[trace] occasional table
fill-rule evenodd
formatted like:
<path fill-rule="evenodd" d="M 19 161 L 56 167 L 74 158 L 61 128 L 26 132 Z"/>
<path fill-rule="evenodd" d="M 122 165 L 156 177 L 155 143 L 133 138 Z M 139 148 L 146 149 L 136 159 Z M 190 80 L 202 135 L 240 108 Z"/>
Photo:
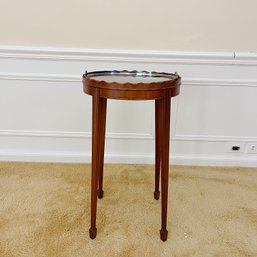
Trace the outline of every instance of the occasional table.
<path fill-rule="evenodd" d="M 83 88 L 85 93 L 93 96 L 92 107 L 92 149 L 91 200 L 91 226 L 89 230 L 90 238 L 95 239 L 97 232 L 96 224 L 97 202 L 97 198 L 103 198 L 103 177 L 104 155 L 107 99 L 136 100 L 155 100 L 155 185 L 154 198 L 158 200 L 160 196 L 159 183 L 161 173 L 161 224 L 160 237 L 162 241 L 166 241 L 168 233 L 167 228 L 168 181 L 169 177 L 169 153 L 170 131 L 170 112 L 171 98 L 179 94 L 181 81 L 180 75 L 170 73 L 139 71 L 102 71 L 86 72 L 83 75 Z"/>

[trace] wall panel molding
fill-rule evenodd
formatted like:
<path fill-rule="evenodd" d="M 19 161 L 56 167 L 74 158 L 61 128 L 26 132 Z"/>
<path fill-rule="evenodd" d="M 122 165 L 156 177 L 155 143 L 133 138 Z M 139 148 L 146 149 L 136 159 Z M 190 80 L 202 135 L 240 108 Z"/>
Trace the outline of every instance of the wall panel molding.
<path fill-rule="evenodd" d="M 216 142 L 257 142 L 257 137 L 252 137 L 234 136 L 224 136 L 206 135 L 186 135 L 181 134 L 177 135 L 172 136 L 172 140 L 181 141 L 199 141 Z"/>
<path fill-rule="evenodd" d="M 40 74 L 30 73 L 32 74 L 26 73 L 8 73 L 0 72 L 0 80 L 10 80 L 31 81 L 35 81 L 58 82 L 73 82 L 82 83 L 82 76 L 74 75 L 70 74 L 66 75 L 60 74 L 52 74 L 48 73 L 44 74 L 44 73 Z M 182 86 L 204 86 L 227 87 L 257 87 L 257 79 L 248 80 L 238 79 L 230 79 L 200 78 L 182 78 Z"/>
<path fill-rule="evenodd" d="M 25 161 L 54 161 L 77 162 L 90 161 L 91 141 L 91 124 L 89 120 L 90 110 L 81 110 L 90 104 L 90 98 L 83 95 L 82 88 L 82 71 L 85 67 L 89 70 L 102 69 L 106 67 L 117 69 L 141 69 L 171 71 L 177 71 L 182 77 L 181 95 L 188 92 L 197 93 L 205 91 L 211 99 L 212 94 L 224 90 L 231 92 L 231 99 L 242 97 L 239 104 L 247 113 L 242 118 L 243 128 L 256 128 L 256 118 L 249 118 L 249 111 L 255 117 L 257 102 L 247 101 L 257 95 L 257 53 L 223 52 L 191 52 L 155 51 L 116 49 L 85 49 L 9 46 L 0 46 L 0 109 L 1 121 L 8 123 L 5 127 L 0 121 L 0 160 Z M 247 150 L 246 144 L 257 142 L 257 130 L 248 137 L 243 129 L 235 136 L 220 134 L 224 129 L 225 124 L 220 124 L 223 130 L 216 126 L 213 131 L 204 130 L 194 131 L 190 128 L 195 124 L 188 123 L 186 130 L 182 129 L 178 119 L 185 119 L 187 110 L 181 111 L 182 106 L 191 104 L 191 97 L 189 93 L 185 98 L 178 97 L 172 100 L 171 161 L 176 164 L 207 165 L 257 166 L 257 156 L 253 154 L 248 154 L 244 151 L 233 156 L 226 151 L 229 142 L 235 142 L 242 143 Z M 153 163 L 154 157 L 154 108 L 149 108 L 149 114 L 144 120 L 142 117 L 148 109 L 139 104 L 142 109 L 140 114 L 132 111 L 126 116 L 124 112 L 128 111 L 128 106 L 113 105 L 110 121 L 114 128 L 118 127 L 117 121 L 124 117 L 123 123 L 130 128 L 119 132 L 107 131 L 107 144 L 106 161 L 111 162 Z M 223 108 L 222 112 L 218 109 L 208 115 L 224 115 L 237 118 L 237 110 Z M 129 125 L 133 117 L 138 123 L 134 127 Z M 81 123 L 87 122 L 85 132 L 81 131 Z M 47 121 L 46 126 L 42 126 L 43 121 Z M 63 124 L 67 127 L 63 128 L 57 124 Z M 69 121 L 75 125 L 69 127 Z M 43 100 L 37 94 L 42 94 Z M 197 99 L 192 104 L 198 104 Z M 16 104 L 21 110 L 17 111 Z M 226 107 L 224 98 L 222 103 Z M 56 108 L 61 106 L 65 108 Z"/>
<path fill-rule="evenodd" d="M 34 73 L 8 73 L 0 72 L 0 80 L 8 80 L 33 81 L 37 81 L 56 82 L 80 82 L 81 84 L 82 78 L 83 77 L 79 78 L 78 76 L 74 75 L 53 74 L 47 73 L 36 74 Z"/>
<path fill-rule="evenodd" d="M 33 130 L 35 131 L 21 130 L 0 130 L 0 137 L 36 137 L 57 138 L 85 138 L 90 139 L 91 137 L 91 132 L 82 132 L 54 131 L 41 131 Z M 153 135 L 150 133 L 113 133 L 107 132 L 106 134 L 106 138 L 113 139 L 135 139 L 133 140 L 142 139 L 153 139 Z"/>

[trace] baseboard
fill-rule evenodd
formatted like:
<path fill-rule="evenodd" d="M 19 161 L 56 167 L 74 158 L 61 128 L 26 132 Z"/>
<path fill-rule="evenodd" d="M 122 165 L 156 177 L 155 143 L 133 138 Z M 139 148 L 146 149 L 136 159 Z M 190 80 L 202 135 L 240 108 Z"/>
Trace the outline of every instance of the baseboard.
<path fill-rule="evenodd" d="M 235 156 L 231 157 L 214 155 L 176 155 L 171 157 L 171 163 L 178 165 L 183 165 L 204 166 L 219 166 L 238 167 L 257 167 L 257 161 L 256 157 Z"/>
<path fill-rule="evenodd" d="M 30 162 L 44 162 L 67 163 L 91 163 L 91 153 L 73 152 L 40 152 L 8 151 L 0 151 L 0 161 Z M 257 159 L 253 157 L 229 157 L 209 155 L 171 155 L 170 160 L 170 164 L 179 165 L 202 166 L 225 166 L 248 167 L 257 167 Z M 135 154 L 137 155 L 125 154 L 105 154 L 105 163 L 116 163 L 139 164 L 154 164 L 154 155 L 143 155 Z"/>

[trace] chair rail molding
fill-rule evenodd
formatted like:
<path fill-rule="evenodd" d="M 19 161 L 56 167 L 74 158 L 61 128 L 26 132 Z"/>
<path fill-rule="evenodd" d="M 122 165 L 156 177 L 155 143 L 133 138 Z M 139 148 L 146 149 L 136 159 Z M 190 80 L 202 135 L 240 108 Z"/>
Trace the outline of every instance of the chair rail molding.
<path fill-rule="evenodd" d="M 257 65 L 257 53 L 251 52 L 216 52 L 170 51 L 146 50 L 111 49 L 92 49 L 70 48 L 39 47 L 29 46 L 8 46 L 0 45 L 0 58 L 30 59 L 60 60 L 83 61 L 98 61 L 105 62 L 114 61 L 131 62 L 133 63 L 138 62 L 170 63 L 197 64 L 214 64 L 221 65 L 225 64 L 242 65 Z"/>

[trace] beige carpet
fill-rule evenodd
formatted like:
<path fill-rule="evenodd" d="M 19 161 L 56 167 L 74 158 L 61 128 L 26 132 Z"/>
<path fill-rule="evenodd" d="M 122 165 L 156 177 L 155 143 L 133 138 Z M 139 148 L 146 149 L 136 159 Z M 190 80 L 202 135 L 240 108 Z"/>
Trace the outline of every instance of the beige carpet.
<path fill-rule="evenodd" d="M 160 218 L 160 202 L 153 199 L 153 188 L 154 176 L 153 165 L 106 165 L 104 185 L 105 195 L 103 199 L 98 201 L 98 215 L 97 222 L 98 234 L 96 240 L 91 240 L 88 236 L 90 205 L 90 166 L 81 164 L 0 163 L 0 257 L 81 257 L 88 256 L 157 257 L 165 256 L 170 257 L 257 257 L 257 169 L 190 167 L 182 167 L 176 166 L 171 168 L 170 177 L 168 222 L 169 236 L 167 241 L 163 242 L 159 240 Z"/>

